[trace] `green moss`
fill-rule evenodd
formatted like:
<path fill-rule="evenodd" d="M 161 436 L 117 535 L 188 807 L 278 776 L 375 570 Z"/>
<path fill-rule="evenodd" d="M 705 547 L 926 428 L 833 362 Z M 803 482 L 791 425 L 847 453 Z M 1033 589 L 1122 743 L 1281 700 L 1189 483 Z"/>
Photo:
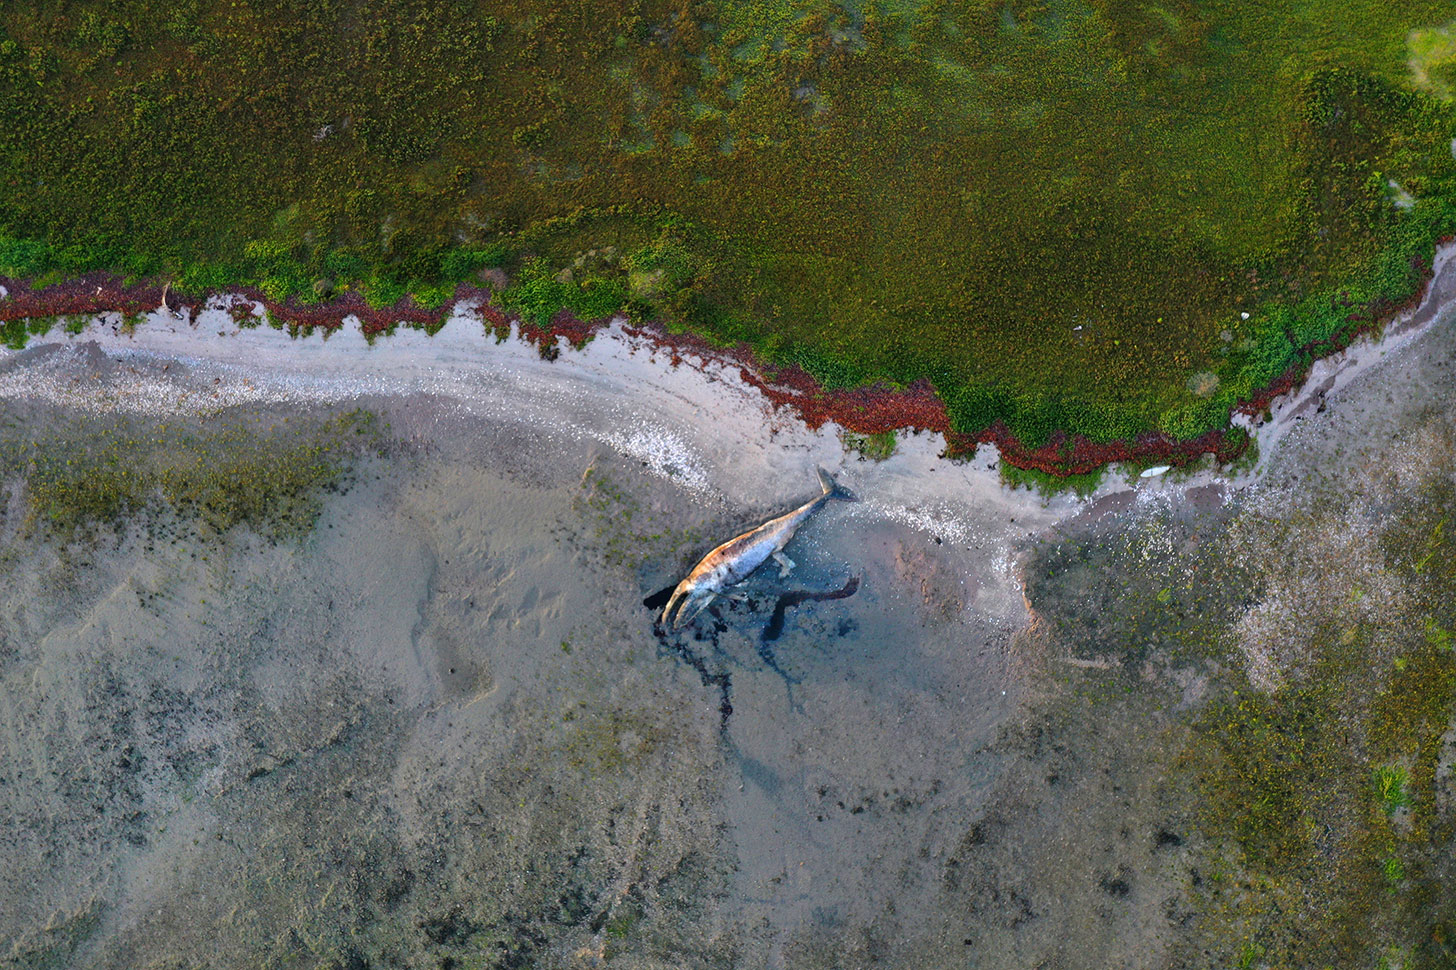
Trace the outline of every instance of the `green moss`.
<path fill-rule="evenodd" d="M 1380 956 L 1376 964 L 1376 970 L 1405 970 L 1410 964 L 1410 952 L 1403 947 L 1388 947 Z"/>
<path fill-rule="evenodd" d="M 1264 947 L 1253 941 L 1246 941 L 1240 949 L 1234 966 L 1242 969 L 1254 967 L 1259 959 L 1265 952 Z"/>
<path fill-rule="evenodd" d="M 630 904 L 620 908 L 605 924 L 604 930 L 609 939 L 616 940 L 624 940 L 630 938 L 634 928 L 640 920 L 642 915 L 640 909 Z"/>
<path fill-rule="evenodd" d="M 1334 692 L 1317 686 L 1276 697 L 1255 693 L 1243 694 L 1214 708 L 1204 721 L 1202 737 L 1217 753 L 1203 780 L 1211 810 L 1210 829 L 1232 837 L 1242 848 L 1250 864 L 1260 869 L 1299 868 L 1316 854 L 1321 799 L 1337 788 L 1341 776 L 1340 751 L 1331 733 L 1323 730 L 1324 721 L 1334 713 Z"/>
<path fill-rule="evenodd" d="M 1453 649 L 1451 631 L 1444 628 L 1433 617 L 1429 616 L 1425 618 L 1424 627 L 1427 643 L 1437 651 L 1449 652 Z"/>
<path fill-rule="evenodd" d="M 654 752 L 667 740 L 650 718 L 623 712 L 568 708 L 562 720 L 572 727 L 563 740 L 562 755 L 568 765 L 593 773 L 616 772 L 628 770 L 651 758 Z"/>
<path fill-rule="evenodd" d="M 640 503 L 623 489 L 611 476 L 592 465 L 583 476 L 581 490 L 572 505 L 584 522 L 586 546 L 596 552 L 608 566 L 636 571 L 645 563 L 670 557 L 683 547 L 690 547 L 702 541 L 702 534 L 693 529 L 677 531 L 654 528 L 639 518 Z"/>

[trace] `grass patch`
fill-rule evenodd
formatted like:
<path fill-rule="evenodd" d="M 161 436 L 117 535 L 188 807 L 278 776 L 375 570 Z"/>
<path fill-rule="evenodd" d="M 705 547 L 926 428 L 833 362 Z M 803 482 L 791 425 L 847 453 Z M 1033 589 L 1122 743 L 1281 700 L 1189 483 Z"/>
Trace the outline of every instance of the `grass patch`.
<path fill-rule="evenodd" d="M 893 455 L 897 445 L 897 436 L 893 430 L 869 435 L 860 435 L 845 431 L 841 435 L 841 442 L 847 451 L 857 453 L 861 460 L 868 460 L 876 462 L 885 461 Z"/>
<path fill-rule="evenodd" d="M 311 530 L 320 510 L 323 491 L 346 485 L 351 461 L 364 450 L 380 446 L 380 432 L 372 413 L 357 411 L 327 419 L 280 419 L 269 426 L 242 419 L 209 419 L 198 425 L 131 420 L 84 420 L 60 424 L 43 437 L 0 439 L 0 473 L 21 480 L 29 525 L 51 530 L 67 538 L 77 538 L 117 524 L 130 515 L 167 510 L 220 533 L 242 524 L 274 539 L 297 538 Z"/>
<path fill-rule="evenodd" d="M 1377 767 L 1374 772 L 1374 784 L 1381 808 L 1388 816 L 1394 815 L 1397 811 L 1410 805 L 1410 798 L 1408 787 L 1410 782 L 1409 773 L 1406 768 L 1397 765 Z"/>
<path fill-rule="evenodd" d="M 1456 96 L 1456 21 L 1443 27 L 1412 31 L 1408 41 L 1410 53 L 1409 61 L 1413 85 L 1428 91 L 1437 97 L 1448 100 Z"/>
<path fill-rule="evenodd" d="M 23 350 L 31 337 L 44 335 L 52 329 L 56 321 L 54 317 L 18 319 L 0 323 L 0 343 L 12 350 Z"/>
<path fill-rule="evenodd" d="M 1084 498 L 1094 493 L 1105 477 L 1106 468 L 1098 468 L 1091 472 L 1061 476 L 1049 474 L 1038 469 L 1024 469 L 1003 460 L 998 463 L 1001 482 L 1011 488 L 1024 488 L 1035 491 L 1044 497 L 1070 492 Z"/>

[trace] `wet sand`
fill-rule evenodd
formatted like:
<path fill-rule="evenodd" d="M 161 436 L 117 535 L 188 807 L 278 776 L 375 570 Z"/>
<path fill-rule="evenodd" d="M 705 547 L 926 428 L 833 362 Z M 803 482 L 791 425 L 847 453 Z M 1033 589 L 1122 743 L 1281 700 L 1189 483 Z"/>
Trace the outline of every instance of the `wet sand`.
<path fill-rule="evenodd" d="M 962 465 L 942 461 L 933 436 L 911 437 L 883 464 L 847 457 L 831 427 L 814 432 L 771 410 L 727 368 L 674 368 L 619 330 L 552 364 L 525 345 L 484 341 L 479 323 L 459 318 L 434 337 L 405 330 L 370 347 L 356 333 L 298 339 L 208 314 L 195 326 L 158 316 L 129 335 L 109 323 L 0 357 L 0 424 L 20 438 L 66 419 L 103 436 L 113 417 L 203 430 L 240 413 L 313 421 L 359 407 L 379 416 L 383 445 L 358 456 L 349 486 L 322 496 L 318 521 L 305 536 L 278 540 L 241 525 L 219 535 L 172 511 L 129 516 L 112 532 L 67 544 L 26 522 L 23 488 L 7 482 L 0 612 L 0 953 L 18 966 L 716 966 L 1170 966 L 1196 837 L 1155 753 L 1172 716 L 1200 705 L 1208 672 L 1192 659 L 1101 652 L 1084 623 L 1104 574 L 1028 585 L 1025 571 L 1074 536 L 1173 563 L 1193 535 L 1234 514 L 1229 503 L 1290 502 L 1294 480 L 1314 465 L 1346 492 L 1369 485 L 1337 469 L 1406 453 L 1417 479 L 1441 451 L 1444 431 L 1421 416 L 1451 404 L 1451 316 L 1424 311 L 1425 323 L 1323 392 L 1325 408 L 1276 407 L 1256 474 L 1226 484 L 1212 475 L 1107 483 L 1090 502 L 1004 490 L 989 451 Z M 829 467 L 865 501 L 826 509 L 794 539 L 790 578 L 766 569 L 684 634 L 660 632 L 641 599 L 676 580 L 710 546 L 814 494 L 814 465 Z M 1149 669 L 1123 707 L 1084 710 L 1066 702 L 1103 678 Z M 775 640 L 762 636 L 784 591 L 837 591 L 855 579 L 853 595 L 794 605 Z M 1391 451 L 1404 432 L 1425 444 Z"/>

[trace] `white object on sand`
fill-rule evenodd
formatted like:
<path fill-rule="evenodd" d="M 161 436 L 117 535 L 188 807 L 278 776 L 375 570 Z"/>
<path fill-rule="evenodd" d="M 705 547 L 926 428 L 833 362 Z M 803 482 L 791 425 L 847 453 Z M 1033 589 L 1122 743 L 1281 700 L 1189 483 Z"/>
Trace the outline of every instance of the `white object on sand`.
<path fill-rule="evenodd" d="M 1140 478 L 1148 478 L 1160 476 L 1171 470 L 1171 466 L 1167 465 L 1162 465 L 1149 468 L 1140 473 Z"/>

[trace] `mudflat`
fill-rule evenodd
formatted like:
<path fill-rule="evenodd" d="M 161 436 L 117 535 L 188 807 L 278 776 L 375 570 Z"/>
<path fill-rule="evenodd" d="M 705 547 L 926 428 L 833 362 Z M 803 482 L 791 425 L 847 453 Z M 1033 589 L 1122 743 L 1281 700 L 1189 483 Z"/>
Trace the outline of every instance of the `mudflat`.
<path fill-rule="evenodd" d="M 1338 380 L 1312 407 L 1277 406 L 1254 474 L 1109 481 L 1087 500 L 1003 488 L 990 455 L 951 465 L 930 436 L 909 437 L 882 463 L 847 455 L 831 427 L 814 432 L 769 409 L 727 369 L 674 368 L 622 335 L 550 364 L 515 342 L 489 347 L 454 322 L 434 337 L 405 332 L 372 348 L 348 333 L 290 341 L 284 334 L 156 319 L 129 335 L 102 324 L 0 358 L 0 452 L 6 481 L 0 573 L 0 959 L 21 967 L 1180 966 L 1248 960 L 1438 958 L 1451 920 L 1452 724 L 1450 515 L 1456 342 L 1450 313 L 1433 312 L 1386 355 Z M 681 634 L 660 631 L 642 599 L 676 582 L 708 547 L 815 494 L 820 463 L 865 500 L 828 508 L 795 537 L 789 578 L 767 569 Z"/>

